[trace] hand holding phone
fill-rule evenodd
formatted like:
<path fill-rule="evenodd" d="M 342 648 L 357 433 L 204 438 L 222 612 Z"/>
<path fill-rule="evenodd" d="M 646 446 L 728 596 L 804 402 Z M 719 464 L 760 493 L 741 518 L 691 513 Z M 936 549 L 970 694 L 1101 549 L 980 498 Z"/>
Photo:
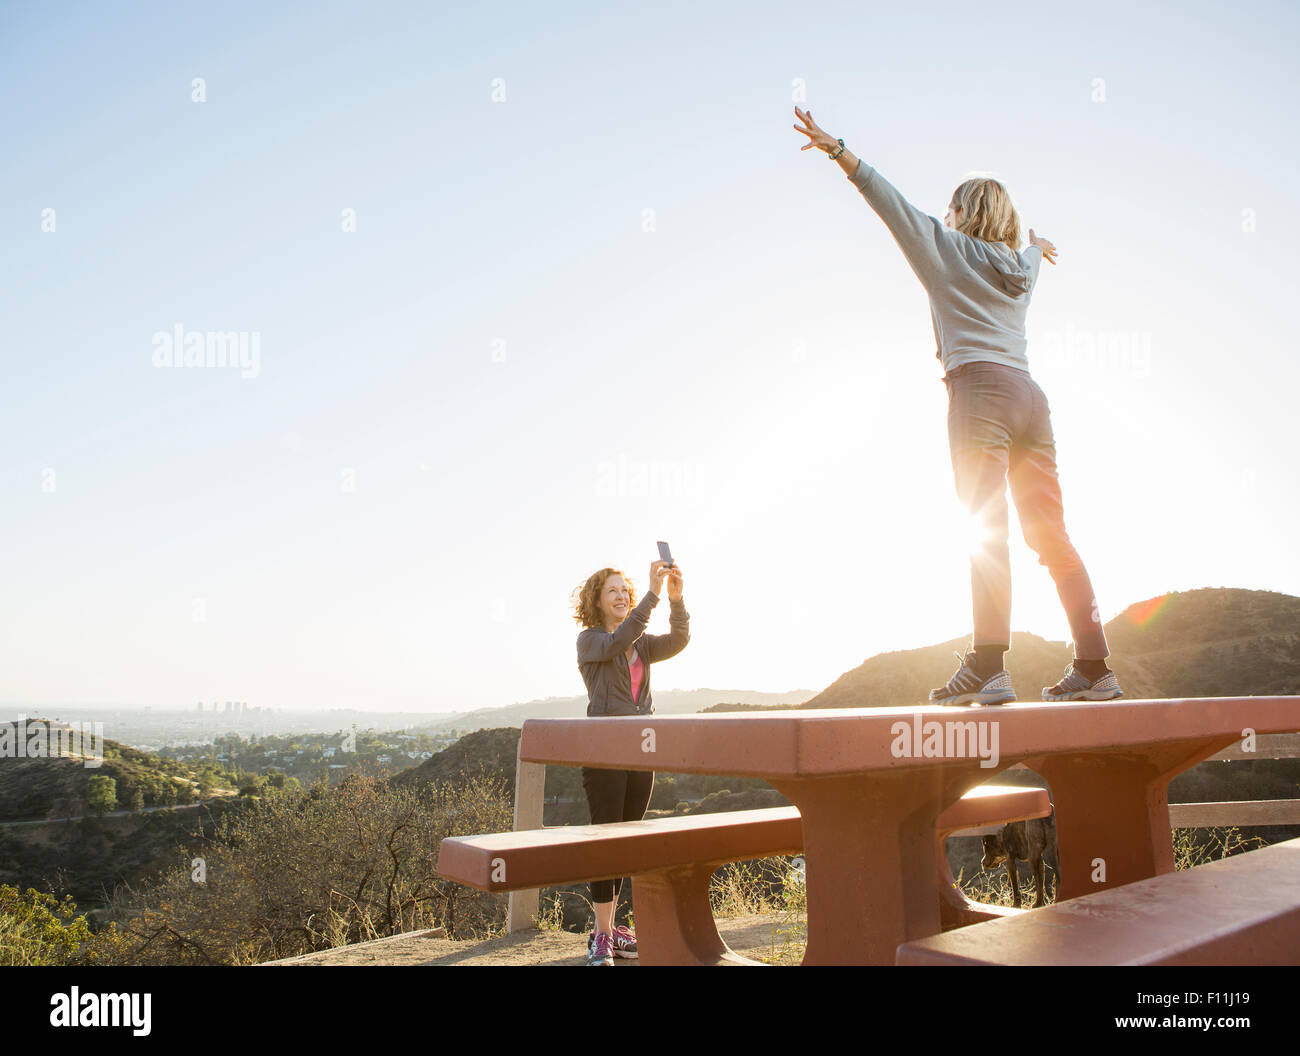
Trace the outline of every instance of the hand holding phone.
<path fill-rule="evenodd" d="M 659 596 L 663 594 L 662 586 L 665 578 L 669 575 L 668 566 L 661 560 L 651 562 L 648 585 L 649 590 Z"/>
<path fill-rule="evenodd" d="M 667 543 L 659 540 L 658 547 L 664 567 L 670 570 L 667 579 L 667 596 L 670 601 L 680 601 L 682 597 L 683 582 L 681 570 L 673 560 Z"/>

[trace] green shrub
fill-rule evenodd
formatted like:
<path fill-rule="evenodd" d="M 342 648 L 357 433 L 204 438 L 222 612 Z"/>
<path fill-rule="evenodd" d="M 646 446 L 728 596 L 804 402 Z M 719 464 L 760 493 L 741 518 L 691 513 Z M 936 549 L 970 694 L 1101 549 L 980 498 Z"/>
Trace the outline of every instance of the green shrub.
<path fill-rule="evenodd" d="M 116 782 L 114 778 L 98 775 L 89 778 L 87 784 L 87 800 L 89 808 L 95 813 L 100 815 L 111 812 L 117 808 Z"/>
<path fill-rule="evenodd" d="M 68 895 L 61 902 L 52 895 L 29 887 L 25 894 L 10 885 L 0 885 L 0 966 L 68 966 L 118 963 L 124 948 L 121 934 L 112 926 L 97 935 L 92 935 L 88 921 Z"/>

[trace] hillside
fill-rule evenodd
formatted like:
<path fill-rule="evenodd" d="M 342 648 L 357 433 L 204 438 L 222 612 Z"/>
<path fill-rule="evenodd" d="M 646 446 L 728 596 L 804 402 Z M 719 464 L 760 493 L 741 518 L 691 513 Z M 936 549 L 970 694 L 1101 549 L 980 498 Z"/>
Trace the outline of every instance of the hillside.
<path fill-rule="evenodd" d="M 1218 588 L 1170 594 L 1131 605 L 1105 628 L 1118 671 L 1134 685 L 1128 695 L 1176 697 L 1240 695 L 1288 695 L 1300 693 L 1300 598 L 1274 592 Z"/>
<path fill-rule="evenodd" d="M 1206 588 L 1167 594 L 1132 604 L 1105 626 L 1112 664 L 1129 698 L 1300 694 L 1300 598 L 1276 592 L 1225 588 Z M 970 639 L 960 638 L 914 649 L 875 654 L 819 692 L 807 689 L 772 694 L 750 690 L 656 690 L 655 710 L 658 715 L 783 708 L 908 706 L 926 703 L 930 689 L 944 685 L 957 666 L 952 653 L 965 651 Z M 1041 689 L 1058 681 L 1072 656 L 1068 642 L 1047 640 L 1030 632 L 1016 631 L 1006 663 L 1021 701 L 1038 700 Z M 585 714 L 586 696 L 543 698 L 503 707 L 474 710 L 439 719 L 424 728 L 472 730 L 519 726 L 527 719 L 580 717 Z"/>
<path fill-rule="evenodd" d="M 1300 693 L 1300 598 L 1274 592 L 1221 588 L 1210 588 L 1169 594 L 1133 604 L 1104 626 L 1112 656 L 1108 659 L 1129 699 L 1237 695 L 1283 695 Z M 926 702 L 930 689 L 944 684 L 957 667 L 953 652 L 965 650 L 970 642 L 963 638 L 915 649 L 879 654 L 868 659 L 802 705 L 807 708 L 907 706 Z M 1006 665 L 1020 700 L 1038 700 L 1041 688 L 1056 683 L 1071 658 L 1069 643 L 1048 641 L 1027 632 L 1015 632 Z"/>
<path fill-rule="evenodd" d="M 196 768 L 104 738 L 101 743 L 102 763 L 96 767 L 86 766 L 82 757 L 16 757 L 8 751 L 0 753 L 0 820 L 35 819 L 74 817 L 87 813 L 88 783 L 92 777 L 105 776 L 115 780 L 118 808 L 172 806 L 194 802 L 213 788 L 230 786 L 224 775 L 209 768 Z M 0 723 L 0 738 L 11 747 L 19 737 L 26 744 L 52 725 L 41 719 L 28 719 L 21 723 Z"/>
<path fill-rule="evenodd" d="M 210 838 L 217 833 L 224 818 L 249 808 L 249 800 L 230 796 L 211 799 L 198 806 L 98 817 L 90 816 L 74 821 L 34 824 L 0 823 L 0 883 L 70 894 L 84 910 L 101 905 L 120 884 L 139 885 L 153 878 L 160 870 L 175 863 L 177 847 L 194 843 L 199 832 Z"/>
<path fill-rule="evenodd" d="M 396 787 L 432 782 L 443 783 L 462 780 L 478 774 L 502 777 L 512 796 L 515 783 L 517 753 L 521 732 L 520 728 L 506 728 L 476 730 L 418 765 L 399 771 L 389 780 Z"/>

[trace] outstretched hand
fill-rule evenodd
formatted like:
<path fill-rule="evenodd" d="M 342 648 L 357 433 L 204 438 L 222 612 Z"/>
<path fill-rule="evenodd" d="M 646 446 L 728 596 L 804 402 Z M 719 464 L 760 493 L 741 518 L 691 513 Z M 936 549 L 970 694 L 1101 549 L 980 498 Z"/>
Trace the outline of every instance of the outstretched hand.
<path fill-rule="evenodd" d="M 1046 239 L 1035 236 L 1033 229 L 1028 229 L 1029 244 L 1038 246 L 1042 251 L 1044 260 L 1055 265 L 1057 250 L 1053 243 Z"/>
<path fill-rule="evenodd" d="M 795 105 L 795 113 L 803 123 L 802 127 L 798 124 L 791 126 L 796 130 L 810 137 L 810 141 L 801 147 L 801 151 L 814 147 L 830 153 L 838 148 L 838 140 L 824 132 L 813 120 L 810 111 L 804 111 Z"/>

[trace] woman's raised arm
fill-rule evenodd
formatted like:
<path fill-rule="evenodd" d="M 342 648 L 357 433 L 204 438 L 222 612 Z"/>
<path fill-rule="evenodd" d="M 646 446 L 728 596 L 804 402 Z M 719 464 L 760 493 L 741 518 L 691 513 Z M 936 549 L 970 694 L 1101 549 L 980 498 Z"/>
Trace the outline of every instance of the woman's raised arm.
<path fill-rule="evenodd" d="M 668 584 L 668 596 L 670 604 L 670 633 L 665 635 L 646 635 L 646 651 L 649 662 L 653 663 L 670 658 L 681 652 L 689 641 L 689 614 L 685 609 L 683 597 L 683 576 L 679 565 L 674 565 L 669 575 Z"/>
<path fill-rule="evenodd" d="M 941 220 L 927 214 L 906 200 L 902 194 L 872 167 L 854 156 L 847 149 L 836 159 L 851 181 L 884 222 L 902 251 L 909 265 L 927 290 L 940 283 L 945 269 L 943 252 L 949 235 Z M 800 150 L 816 146 L 829 154 L 839 152 L 839 142 L 819 128 L 812 119 L 810 111 L 803 111 L 796 107 L 795 111 L 806 127 L 792 126 L 811 138 Z"/>
<path fill-rule="evenodd" d="M 587 628 L 579 634 L 577 642 L 577 658 L 579 663 L 608 661 L 617 655 L 620 650 L 625 650 L 643 635 L 652 611 L 659 599 L 653 591 L 648 591 L 613 632 L 608 632 L 601 628 Z"/>

